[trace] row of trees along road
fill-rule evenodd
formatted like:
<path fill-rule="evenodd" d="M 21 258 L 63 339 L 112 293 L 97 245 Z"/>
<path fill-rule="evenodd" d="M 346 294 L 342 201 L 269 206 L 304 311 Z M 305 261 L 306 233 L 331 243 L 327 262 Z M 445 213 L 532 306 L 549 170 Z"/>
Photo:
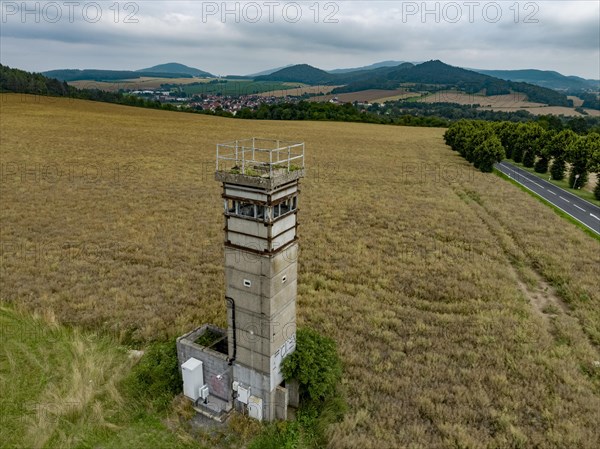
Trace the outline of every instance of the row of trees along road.
<path fill-rule="evenodd" d="M 536 123 L 493 122 L 462 120 L 451 125 L 444 135 L 445 142 L 454 150 L 459 152 L 462 156 L 483 172 L 491 172 L 495 163 L 507 158 L 543 174 L 550 172 L 551 179 L 562 180 L 568 176 L 568 182 L 571 187 L 580 188 L 588 182 L 590 172 L 598 174 L 598 181 L 594 190 L 595 197 L 600 201 L 600 134 L 593 132 L 586 135 L 579 135 L 569 129 L 560 131 L 548 130 Z"/>

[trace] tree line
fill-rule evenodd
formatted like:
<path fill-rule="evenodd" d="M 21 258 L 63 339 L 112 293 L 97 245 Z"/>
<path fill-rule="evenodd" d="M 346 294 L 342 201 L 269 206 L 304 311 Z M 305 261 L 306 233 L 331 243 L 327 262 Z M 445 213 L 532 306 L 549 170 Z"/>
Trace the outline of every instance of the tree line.
<path fill-rule="evenodd" d="M 445 120 L 449 123 L 464 119 L 471 120 L 526 122 L 535 121 L 545 128 L 559 131 L 563 129 L 570 129 L 579 134 L 585 134 L 591 131 L 600 132 L 600 118 L 591 116 L 566 117 L 562 115 L 534 115 L 525 110 L 511 111 L 510 112 L 481 109 L 479 104 L 461 105 L 456 103 L 442 102 L 431 103 L 406 100 L 386 101 L 383 105 L 374 104 L 361 107 L 371 112 L 392 117 L 399 117 L 407 115 L 421 117 L 437 117 Z"/>
<path fill-rule="evenodd" d="M 172 104 L 164 104 L 158 101 L 148 100 L 132 95 L 125 95 L 121 93 L 104 91 L 99 89 L 79 89 L 69 85 L 65 82 L 50 78 L 38 73 L 32 73 L 21 70 L 8 67 L 0 64 L 0 92 L 17 93 L 71 98 L 105 102 L 133 106 L 169 110 L 177 110 Z"/>
<path fill-rule="evenodd" d="M 553 180 L 563 180 L 568 176 L 569 187 L 580 188 L 588 182 L 589 173 L 598 173 L 598 181 L 594 190 L 595 197 L 600 201 L 600 134 L 592 131 L 586 135 L 580 135 L 569 129 L 556 130 L 546 129 L 538 123 L 532 122 L 525 123 L 503 122 L 492 123 L 483 121 L 463 120 L 451 125 L 444 135 L 445 142 L 455 151 L 459 152 L 465 159 L 484 172 L 491 172 L 495 163 L 506 159 L 510 159 L 542 174 L 548 173 Z"/>
<path fill-rule="evenodd" d="M 303 100 L 298 102 L 267 104 L 262 104 L 256 108 L 243 108 L 234 115 L 228 112 L 217 109 L 213 114 L 244 119 L 265 120 L 302 120 L 335 121 L 369 123 L 429 127 L 446 127 L 450 123 L 444 118 L 406 115 L 395 117 L 384 115 L 358 108 L 351 103 L 339 104 L 324 102 L 312 102 Z"/>

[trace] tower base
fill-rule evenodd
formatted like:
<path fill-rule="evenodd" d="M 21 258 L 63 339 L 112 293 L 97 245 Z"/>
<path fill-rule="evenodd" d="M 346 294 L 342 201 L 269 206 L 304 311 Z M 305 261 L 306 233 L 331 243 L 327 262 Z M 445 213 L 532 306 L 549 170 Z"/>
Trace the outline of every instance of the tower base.
<path fill-rule="evenodd" d="M 180 371 L 185 363 L 193 359 L 201 362 L 203 384 L 197 388 L 198 393 L 185 396 L 193 402 L 196 411 L 220 422 L 225 421 L 232 409 L 261 421 L 286 420 L 288 416 L 288 407 L 298 407 L 298 390 L 295 384 L 287 387 L 280 384 L 271 389 L 269 376 L 228 358 L 227 353 L 227 331 L 208 323 L 178 338 L 176 344 Z M 184 385 L 184 391 L 195 391 Z"/>

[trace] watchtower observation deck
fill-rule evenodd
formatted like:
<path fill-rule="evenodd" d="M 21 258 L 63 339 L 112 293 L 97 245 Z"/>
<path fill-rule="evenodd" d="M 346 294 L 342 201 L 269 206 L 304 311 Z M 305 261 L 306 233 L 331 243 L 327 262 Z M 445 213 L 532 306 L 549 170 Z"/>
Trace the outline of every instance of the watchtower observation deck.
<path fill-rule="evenodd" d="M 216 170 L 215 179 L 224 183 L 239 184 L 264 189 L 270 191 L 282 185 L 304 177 L 304 143 L 270 139 L 254 138 L 237 140 L 225 143 L 217 144 Z"/>

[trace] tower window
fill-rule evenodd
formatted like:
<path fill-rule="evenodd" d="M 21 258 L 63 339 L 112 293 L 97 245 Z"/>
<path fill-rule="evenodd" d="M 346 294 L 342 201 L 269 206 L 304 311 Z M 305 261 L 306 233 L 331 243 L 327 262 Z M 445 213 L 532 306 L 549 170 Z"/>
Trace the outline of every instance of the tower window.
<path fill-rule="evenodd" d="M 274 211 L 273 217 L 276 218 L 279 216 L 286 214 L 291 211 L 295 210 L 297 206 L 297 197 L 295 196 L 273 206 L 273 213 Z"/>
<path fill-rule="evenodd" d="M 226 200 L 226 211 L 231 214 L 235 214 L 236 212 L 236 203 L 238 202 L 231 200 Z"/>
<path fill-rule="evenodd" d="M 251 218 L 263 221 L 271 221 L 272 208 L 264 205 L 251 203 L 235 200 L 227 199 L 225 202 L 225 209 L 227 214 Z"/>
<path fill-rule="evenodd" d="M 238 215 L 244 216 L 247 217 L 255 218 L 256 214 L 255 211 L 255 205 L 250 203 L 242 203 L 240 202 L 239 206 Z"/>

